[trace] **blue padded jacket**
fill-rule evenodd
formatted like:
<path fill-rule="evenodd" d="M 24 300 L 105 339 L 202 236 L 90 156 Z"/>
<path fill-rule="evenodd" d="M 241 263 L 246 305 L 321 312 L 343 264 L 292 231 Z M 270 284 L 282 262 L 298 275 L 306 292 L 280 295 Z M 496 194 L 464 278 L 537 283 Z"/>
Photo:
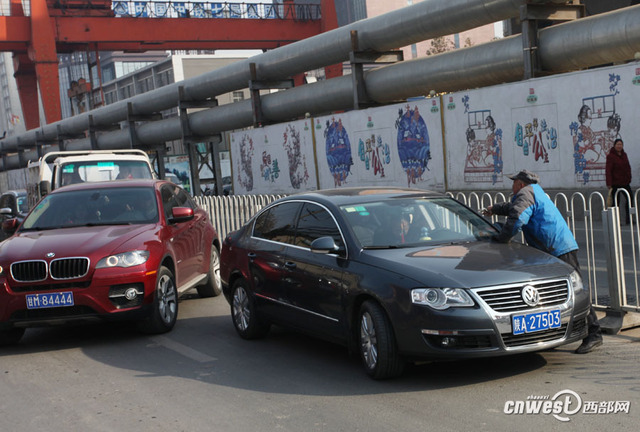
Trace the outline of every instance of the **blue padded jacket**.
<path fill-rule="evenodd" d="M 507 243 L 513 236 L 522 231 L 528 244 L 538 249 L 549 253 L 555 256 L 559 256 L 578 249 L 577 242 L 560 212 L 541 187 L 537 184 L 531 184 L 524 187 L 514 195 L 511 201 L 492 205 L 492 214 L 507 216 L 507 220 L 496 240 Z"/>

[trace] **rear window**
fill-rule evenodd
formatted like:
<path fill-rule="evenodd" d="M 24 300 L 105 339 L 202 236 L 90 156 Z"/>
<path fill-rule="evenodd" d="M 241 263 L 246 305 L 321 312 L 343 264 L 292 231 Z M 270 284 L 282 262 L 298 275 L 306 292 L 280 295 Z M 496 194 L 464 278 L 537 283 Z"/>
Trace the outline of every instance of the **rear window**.
<path fill-rule="evenodd" d="M 60 185 L 63 186 L 71 184 L 86 182 L 95 182 L 125 179 L 149 179 L 153 177 L 149 166 L 145 161 L 130 161 L 120 160 L 112 161 L 106 160 L 104 161 L 98 161 L 76 162 L 62 164 L 60 168 Z"/>

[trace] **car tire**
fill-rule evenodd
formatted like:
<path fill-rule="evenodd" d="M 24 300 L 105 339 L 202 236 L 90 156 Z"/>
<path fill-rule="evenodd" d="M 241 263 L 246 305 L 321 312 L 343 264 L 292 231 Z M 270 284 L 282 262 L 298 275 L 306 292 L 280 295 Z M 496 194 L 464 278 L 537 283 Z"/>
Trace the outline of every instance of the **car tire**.
<path fill-rule="evenodd" d="M 360 355 L 367 374 L 375 379 L 384 379 L 396 377 L 402 374 L 405 363 L 398 351 L 393 330 L 382 307 L 373 301 L 365 301 L 360 308 L 358 316 L 358 343 Z"/>
<path fill-rule="evenodd" d="M 264 337 L 270 331 L 270 323 L 260 318 L 257 310 L 255 306 L 255 299 L 249 292 L 247 282 L 243 279 L 238 279 L 233 285 L 231 301 L 231 315 L 234 326 L 239 335 L 244 339 L 256 339 Z"/>
<path fill-rule="evenodd" d="M 178 298 L 174 274 L 166 267 L 162 266 L 158 272 L 151 315 L 147 320 L 140 322 L 140 330 L 146 333 L 157 334 L 168 332 L 173 328 L 177 320 L 178 310 Z"/>
<path fill-rule="evenodd" d="M 197 287 L 197 291 L 200 297 L 203 298 L 219 296 L 222 292 L 220 276 L 220 254 L 215 245 L 212 244 L 210 258 L 210 266 L 207 280 L 204 284 Z"/>
<path fill-rule="evenodd" d="M 4 346 L 13 345 L 17 344 L 25 333 L 25 328 L 13 328 L 9 329 L 0 331 L 0 346 Z"/>

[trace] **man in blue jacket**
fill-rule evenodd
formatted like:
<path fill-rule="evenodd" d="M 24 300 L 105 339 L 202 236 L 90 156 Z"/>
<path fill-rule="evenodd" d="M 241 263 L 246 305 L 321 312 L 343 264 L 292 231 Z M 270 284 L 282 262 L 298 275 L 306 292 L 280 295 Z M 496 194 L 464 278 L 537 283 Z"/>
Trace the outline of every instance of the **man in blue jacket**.
<path fill-rule="evenodd" d="M 580 274 L 580 268 L 577 256 L 578 246 L 573 235 L 560 212 L 541 187 L 537 184 L 539 179 L 536 174 L 526 170 L 523 170 L 514 175 L 508 176 L 513 182 L 512 188 L 513 194 L 511 202 L 499 203 L 489 207 L 484 211 L 484 215 L 502 215 L 507 217 L 500 233 L 496 236 L 496 240 L 507 243 L 513 236 L 522 231 L 527 242 L 531 246 L 555 256 L 571 265 Z M 592 306 L 587 317 L 588 335 L 575 352 L 581 354 L 588 353 L 603 343 L 602 332 L 595 311 Z"/>

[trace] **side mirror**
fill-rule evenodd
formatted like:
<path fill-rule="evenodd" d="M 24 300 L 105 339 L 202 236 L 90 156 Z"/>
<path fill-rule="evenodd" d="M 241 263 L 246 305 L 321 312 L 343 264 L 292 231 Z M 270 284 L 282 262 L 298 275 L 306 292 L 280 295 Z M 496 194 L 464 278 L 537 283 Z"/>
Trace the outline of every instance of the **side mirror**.
<path fill-rule="evenodd" d="M 3 215 L 8 216 L 12 215 L 12 211 L 11 208 L 7 207 L 0 209 L 0 214 Z"/>
<path fill-rule="evenodd" d="M 46 180 L 44 180 L 39 182 L 39 188 L 40 198 L 41 198 L 47 195 L 51 190 L 51 185 L 50 181 Z"/>
<path fill-rule="evenodd" d="M 172 216 L 169 221 L 171 223 L 176 223 L 185 222 L 194 219 L 194 212 L 192 208 L 186 207 L 174 207 L 172 210 Z"/>
<path fill-rule="evenodd" d="M 334 241 L 333 237 L 328 236 L 324 237 L 321 237 L 313 241 L 310 246 L 312 253 L 323 254 L 334 253 L 339 251 L 339 248 Z"/>

